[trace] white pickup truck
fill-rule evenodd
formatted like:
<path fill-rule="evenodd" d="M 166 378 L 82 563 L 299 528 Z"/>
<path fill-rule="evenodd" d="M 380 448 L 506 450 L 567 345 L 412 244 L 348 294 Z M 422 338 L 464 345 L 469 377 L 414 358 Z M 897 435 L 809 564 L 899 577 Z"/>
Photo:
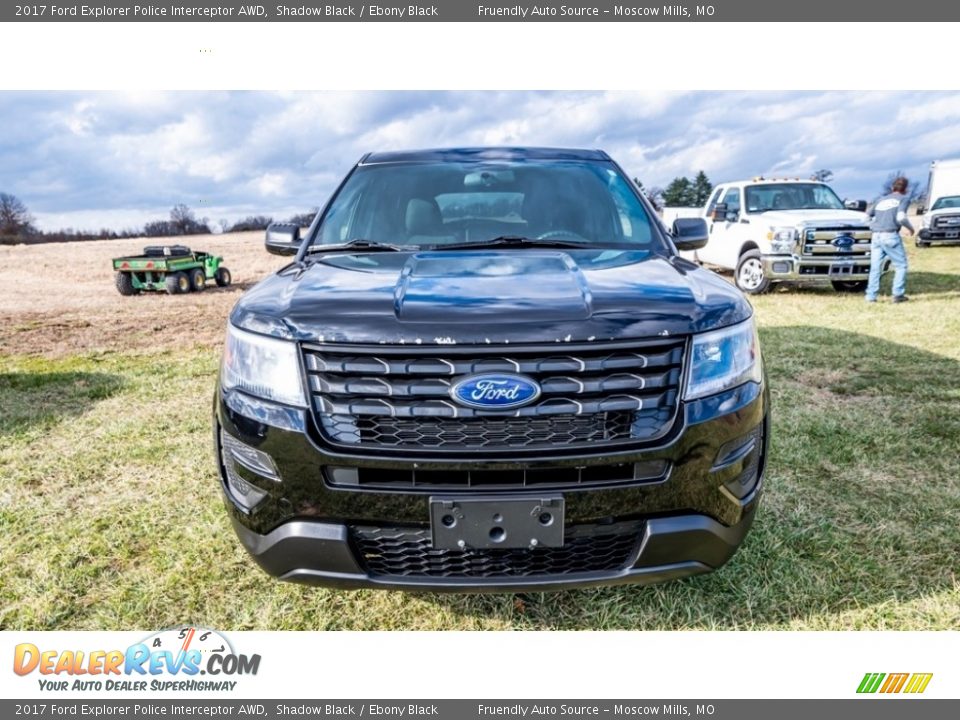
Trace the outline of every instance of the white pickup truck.
<path fill-rule="evenodd" d="M 806 282 L 829 281 L 837 291 L 864 291 L 867 282 L 870 262 L 871 232 L 869 228 L 865 201 L 842 201 L 827 184 L 811 180 L 762 178 L 758 177 L 751 180 L 725 183 L 714 189 L 705 207 L 698 210 L 683 208 L 665 208 L 663 220 L 668 227 L 676 216 L 697 215 L 707 220 L 711 238 L 701 250 L 681 254 L 696 262 L 734 271 L 735 282 L 742 291 L 752 294 L 763 293 L 775 281 Z"/>

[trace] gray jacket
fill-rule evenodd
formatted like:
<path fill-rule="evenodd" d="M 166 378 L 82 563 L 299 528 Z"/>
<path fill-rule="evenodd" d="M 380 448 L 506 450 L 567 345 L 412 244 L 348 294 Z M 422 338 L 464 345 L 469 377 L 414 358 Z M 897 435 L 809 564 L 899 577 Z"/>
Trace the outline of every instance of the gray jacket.
<path fill-rule="evenodd" d="M 886 232 L 899 233 L 900 228 L 905 227 L 914 233 L 914 229 L 907 217 L 909 198 L 903 194 L 892 192 L 878 199 L 869 209 L 867 214 L 871 218 L 870 229 L 875 232 Z"/>

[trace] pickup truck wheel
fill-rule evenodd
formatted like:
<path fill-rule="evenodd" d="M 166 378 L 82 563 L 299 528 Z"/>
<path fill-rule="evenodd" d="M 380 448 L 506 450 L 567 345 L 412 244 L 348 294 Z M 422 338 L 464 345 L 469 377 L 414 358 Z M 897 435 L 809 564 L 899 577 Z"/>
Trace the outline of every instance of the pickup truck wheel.
<path fill-rule="evenodd" d="M 229 270 L 225 267 L 221 266 L 216 271 L 214 277 L 217 286 L 222 287 L 230 286 L 232 278 Z"/>
<path fill-rule="evenodd" d="M 189 292 L 190 288 L 190 280 L 186 273 L 180 272 L 168 274 L 165 279 L 165 289 L 168 294 L 179 294 Z"/>
<path fill-rule="evenodd" d="M 759 294 L 764 292 L 770 287 L 770 279 L 765 275 L 760 252 L 756 250 L 750 250 L 742 255 L 738 261 L 735 273 L 735 281 L 738 288 L 747 294 Z"/>
<path fill-rule="evenodd" d="M 122 296 L 130 296 L 138 294 L 140 290 L 134 286 L 130 273 L 122 272 L 116 272 L 115 285 Z"/>
<path fill-rule="evenodd" d="M 204 291 L 206 279 L 205 273 L 201 268 L 196 268 L 191 271 L 189 277 L 192 290 L 197 291 Z"/>
<path fill-rule="evenodd" d="M 833 287 L 837 292 L 860 293 L 865 291 L 868 283 L 869 282 L 864 280 L 856 281 L 846 281 L 836 280 L 831 283 Z"/>
<path fill-rule="evenodd" d="M 918 237 L 916 237 L 915 240 L 915 245 L 920 248 L 929 247 L 930 243 L 926 241 L 922 240 Z"/>

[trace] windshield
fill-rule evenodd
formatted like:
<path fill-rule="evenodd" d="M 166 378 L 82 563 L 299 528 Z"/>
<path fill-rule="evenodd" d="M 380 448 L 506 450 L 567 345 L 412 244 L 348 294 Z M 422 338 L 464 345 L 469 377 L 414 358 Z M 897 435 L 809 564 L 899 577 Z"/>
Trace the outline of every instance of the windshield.
<path fill-rule="evenodd" d="M 932 210 L 936 210 L 950 208 L 960 208 L 960 196 L 944 196 L 936 200 L 931 209 Z"/>
<path fill-rule="evenodd" d="M 612 163 L 563 160 L 520 160 L 496 162 L 418 162 L 373 164 L 356 168 L 326 210 L 314 240 L 314 246 L 340 245 L 357 239 L 417 248 L 490 241 L 496 238 L 515 237 L 581 243 L 594 247 L 617 247 L 650 252 L 667 250 L 653 228 L 653 221 L 625 178 Z"/>
<path fill-rule="evenodd" d="M 844 209 L 844 204 L 829 186 L 819 183 L 766 183 L 757 185 L 750 185 L 745 188 L 746 209 L 748 213 L 759 213 L 776 210 L 819 209 Z"/>

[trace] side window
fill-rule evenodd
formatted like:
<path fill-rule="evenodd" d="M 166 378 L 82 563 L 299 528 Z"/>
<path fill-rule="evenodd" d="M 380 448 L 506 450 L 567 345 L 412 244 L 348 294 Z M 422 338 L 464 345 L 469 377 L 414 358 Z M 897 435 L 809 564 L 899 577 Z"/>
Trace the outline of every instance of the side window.
<path fill-rule="evenodd" d="M 621 237 L 617 239 L 624 242 L 631 242 L 645 245 L 650 243 L 652 238 L 651 225 L 649 220 L 642 212 L 642 207 L 638 205 L 628 185 L 621 180 L 614 172 L 608 170 L 607 187 L 613 200 L 613 210 L 616 214 L 616 218 L 611 218 L 619 227 Z"/>
<path fill-rule="evenodd" d="M 724 197 L 723 201 L 727 206 L 728 213 L 735 213 L 739 214 L 741 208 L 739 188 L 732 188 L 727 191 Z"/>
<path fill-rule="evenodd" d="M 337 244 L 345 242 L 352 237 L 364 235 L 357 232 L 357 209 L 363 196 L 363 189 L 364 183 L 360 183 L 358 187 L 354 188 L 352 194 L 342 198 L 338 198 L 323 220 L 322 233 L 318 243 L 325 244 Z"/>
<path fill-rule="evenodd" d="M 717 203 L 721 193 L 723 192 L 723 187 L 721 187 L 716 189 L 709 201 L 707 208 L 706 214 L 708 217 L 711 216 Z"/>

